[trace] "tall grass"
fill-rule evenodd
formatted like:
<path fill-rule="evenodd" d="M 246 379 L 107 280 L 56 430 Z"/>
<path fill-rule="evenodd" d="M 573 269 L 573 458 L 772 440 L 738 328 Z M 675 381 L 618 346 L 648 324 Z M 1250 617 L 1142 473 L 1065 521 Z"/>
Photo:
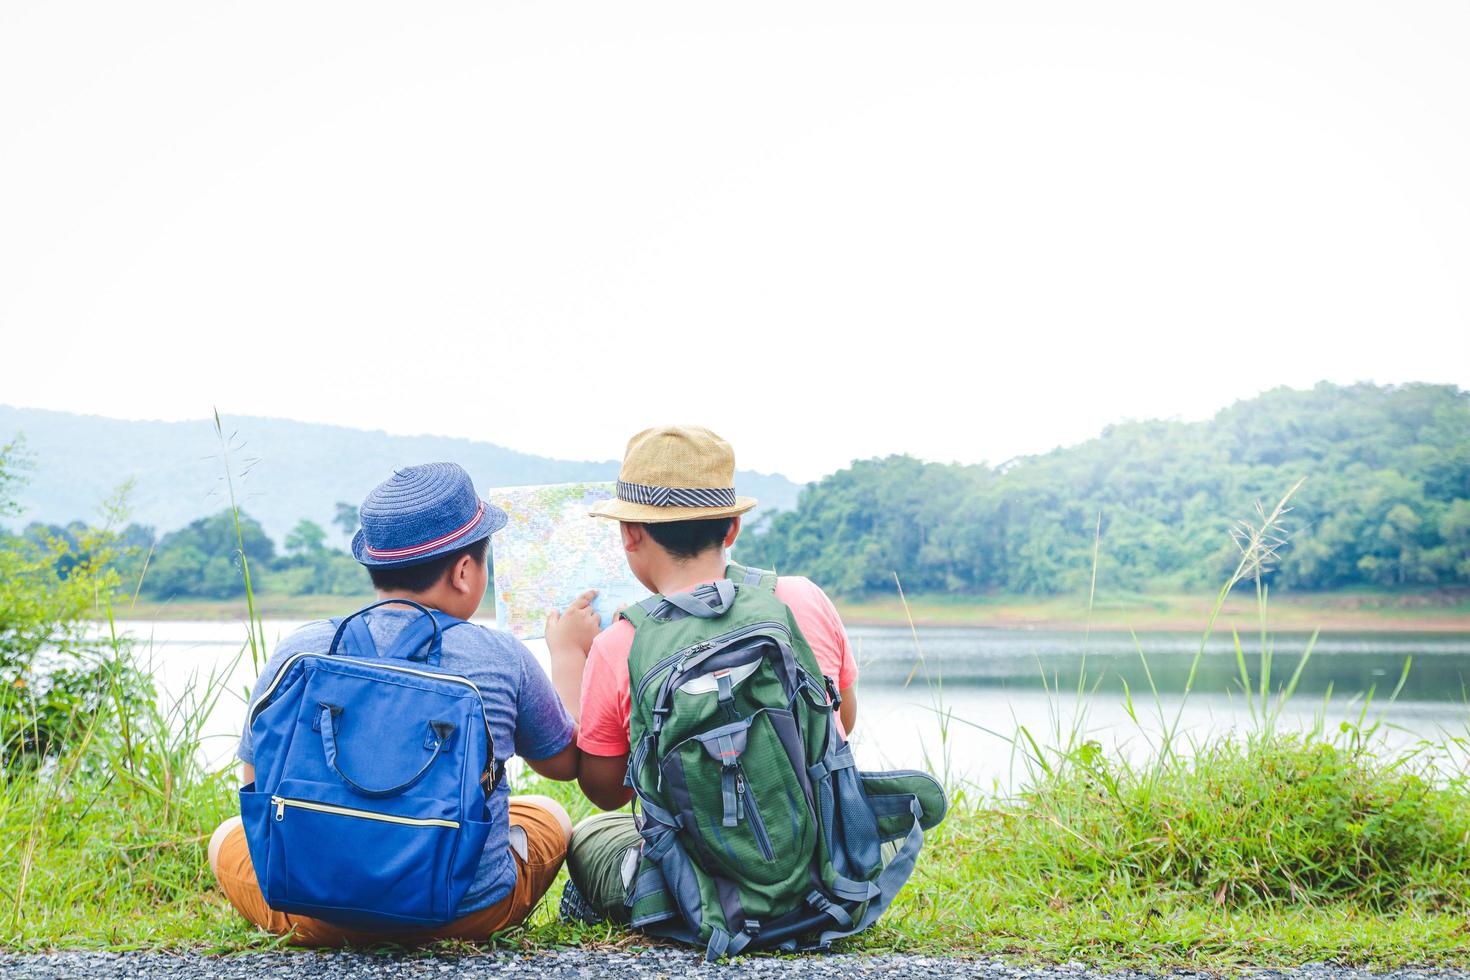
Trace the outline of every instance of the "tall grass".
<path fill-rule="evenodd" d="M 1462 922 L 1470 904 L 1470 788 L 1458 761 L 1470 756 L 1470 735 L 1396 754 L 1385 751 L 1374 691 L 1364 693 L 1356 718 L 1330 731 L 1322 721 L 1305 731 L 1287 731 L 1280 721 L 1313 648 L 1309 642 L 1281 683 L 1262 573 L 1285 540 L 1280 524 L 1289 496 L 1242 531 L 1240 563 L 1221 592 L 1204 632 L 1206 641 L 1225 596 L 1241 583 L 1254 583 L 1261 618 L 1254 657 L 1236 634 L 1234 657 L 1250 724 L 1235 734 L 1192 736 L 1149 678 L 1151 707 L 1125 692 L 1128 712 L 1148 750 L 1142 757 L 1111 751 L 1089 733 L 1087 709 L 1099 688 L 1083 664 L 1068 707 L 1055 679 L 1052 731 L 1005 733 L 1025 777 L 1003 797 L 981 798 L 953 774 L 954 725 L 974 725 L 947 704 L 937 663 L 932 678 L 913 624 L 916 658 L 940 721 L 942 754 L 932 761 L 950 782 L 960 804 L 929 840 L 913 880 L 883 921 L 848 947 L 968 954 L 1002 952 L 1054 960 L 1084 957 L 1103 964 L 1218 966 L 1328 958 L 1380 963 L 1430 960 L 1470 965 L 1470 941 Z M 133 689 L 130 672 L 147 671 L 152 652 L 119 633 L 104 602 L 101 656 L 109 695 L 72 719 L 75 737 L 42 766 L 0 774 L 0 944 L 17 950 L 69 946 L 251 949 L 280 942 L 248 927 L 219 896 L 204 857 L 213 827 L 236 810 L 234 775 L 203 764 L 204 724 L 227 685 L 228 670 L 197 675 L 173 698 Z M 555 920 L 557 885 L 527 925 L 496 940 L 530 949 L 568 943 L 625 945 L 634 940 L 612 927 L 573 928 Z M 264 639 L 247 580 L 247 634 L 238 656 L 263 661 Z M 519 789 L 557 795 L 577 814 L 589 811 L 573 787 L 521 777 Z M 1094 539 L 1094 576 L 1101 553 L 1100 521 Z"/>
<path fill-rule="evenodd" d="M 226 437 L 222 420 L 217 409 L 212 412 L 223 471 L 225 486 L 237 542 L 237 556 L 240 564 L 245 594 L 247 616 L 246 621 L 247 632 L 246 643 L 251 654 L 252 664 L 258 672 L 264 666 L 267 652 L 263 621 L 257 609 L 248 555 L 245 548 L 241 515 L 235 491 L 235 477 L 231 461 L 231 455 L 235 434 Z"/>
<path fill-rule="evenodd" d="M 140 693 L 135 680 L 145 661 L 130 639 L 118 633 L 105 603 L 105 635 L 98 648 L 106 694 L 92 711 L 72 717 L 70 736 L 57 742 L 65 748 L 37 768 L 8 770 L 0 784 L 0 920 L 4 945 L 22 949 L 58 945 L 146 945 L 148 929 L 137 928 L 140 918 L 166 939 L 185 937 L 195 946 L 234 945 L 239 931 L 219 908 L 201 900 L 212 880 L 202 857 L 210 832 L 233 810 L 232 775 L 204 767 L 200 750 L 204 723 L 225 688 L 225 676 L 218 671 L 192 679 L 166 704 L 149 683 Z"/>
<path fill-rule="evenodd" d="M 0 944 L 13 947 L 175 945 L 236 948 L 251 934 L 215 892 L 204 849 L 214 828 L 237 809 L 234 771 L 208 767 L 203 747 L 206 723 L 227 690 L 229 678 L 248 650 L 258 670 L 267 652 L 239 527 L 230 442 L 216 413 L 226 489 L 235 516 L 246 595 L 246 637 L 232 660 L 190 673 L 178 689 L 165 695 L 154 684 L 154 648 L 118 628 L 109 591 L 98 591 L 94 641 L 80 645 L 77 655 L 91 662 L 97 697 L 80 698 L 51 744 L 58 749 L 33 765 L 6 765 L 0 775 Z M 134 599 L 142 582 L 127 584 Z"/>
<path fill-rule="evenodd" d="M 1423 743 L 1395 754 L 1381 740 L 1382 714 L 1369 718 L 1376 691 L 1363 692 L 1356 718 L 1325 731 L 1326 702 L 1306 731 L 1282 731 L 1279 719 L 1293 697 L 1318 637 L 1313 633 L 1284 684 L 1272 687 L 1276 646 L 1268 624 L 1269 591 L 1263 579 L 1289 538 L 1282 522 L 1299 482 L 1272 509 L 1258 508 L 1257 520 L 1234 528 L 1240 560 L 1217 594 L 1176 707 L 1169 712 L 1135 634 L 1134 639 L 1152 700 L 1152 718 L 1143 715 L 1125 683 L 1124 705 L 1136 736 L 1149 747 L 1144 759 L 1109 752 L 1086 730 L 1087 706 L 1097 689 L 1083 659 L 1070 716 L 1060 702 L 1060 686 L 1049 686 L 1055 730 L 1045 742 L 1021 725 L 1012 735 L 981 729 L 1008 741 L 1023 761 L 1020 789 L 989 812 L 1005 824 L 1005 872 L 1018 894 L 1045 901 L 1086 901 L 1089 895 L 1129 892 L 1190 894 L 1217 907 L 1314 906 L 1343 901 L 1378 913 L 1405 906 L 1462 910 L 1470 899 L 1470 801 L 1464 770 L 1448 762 L 1448 747 Z M 1259 625 L 1254 670 L 1237 631 L 1233 646 L 1248 722 L 1241 731 L 1193 737 L 1181 725 L 1218 613 L 1232 590 L 1248 581 L 1256 592 Z M 1406 659 L 1389 702 L 1401 691 L 1411 665 Z"/>

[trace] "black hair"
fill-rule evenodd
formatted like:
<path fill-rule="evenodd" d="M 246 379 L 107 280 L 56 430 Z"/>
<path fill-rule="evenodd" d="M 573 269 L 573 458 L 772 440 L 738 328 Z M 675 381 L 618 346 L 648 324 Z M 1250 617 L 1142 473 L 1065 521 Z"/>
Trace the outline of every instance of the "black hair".
<path fill-rule="evenodd" d="M 721 546 L 733 523 L 733 518 L 721 518 L 644 524 L 645 529 L 656 543 L 677 560 L 690 560 L 712 548 Z"/>
<path fill-rule="evenodd" d="M 396 567 L 367 566 L 374 587 L 383 591 L 425 592 L 434 587 L 461 558 L 469 556 L 481 564 L 486 563 L 490 537 L 486 537 L 420 564 Z"/>

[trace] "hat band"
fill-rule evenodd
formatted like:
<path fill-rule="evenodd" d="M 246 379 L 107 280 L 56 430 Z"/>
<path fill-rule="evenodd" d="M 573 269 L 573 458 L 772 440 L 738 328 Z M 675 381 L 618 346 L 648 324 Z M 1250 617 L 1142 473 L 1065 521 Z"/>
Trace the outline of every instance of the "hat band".
<path fill-rule="evenodd" d="M 689 507 L 694 508 L 717 507 L 732 507 L 736 505 L 735 488 L 682 488 L 654 486 L 617 481 L 617 498 L 630 503 L 660 507 Z"/>
<path fill-rule="evenodd" d="M 392 549 L 376 549 L 364 542 L 364 549 L 369 556 L 382 560 L 392 560 L 415 557 L 435 550 L 449 544 L 471 531 L 480 520 L 485 510 L 484 502 L 480 501 L 473 517 L 465 524 L 456 530 L 427 542 L 406 548 Z"/>

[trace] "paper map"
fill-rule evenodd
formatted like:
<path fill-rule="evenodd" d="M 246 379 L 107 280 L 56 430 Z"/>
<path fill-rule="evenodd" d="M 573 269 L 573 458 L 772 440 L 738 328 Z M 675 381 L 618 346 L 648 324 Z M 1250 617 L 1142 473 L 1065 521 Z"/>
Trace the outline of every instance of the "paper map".
<path fill-rule="evenodd" d="M 649 594 L 632 575 L 626 564 L 617 522 L 587 516 L 591 506 L 614 495 L 613 482 L 503 488 L 486 493 L 486 500 L 508 513 L 507 525 L 491 537 L 497 625 L 521 639 L 544 637 L 545 620 L 550 610 L 563 610 L 587 589 L 599 590 L 593 605 L 601 617 L 603 627 L 610 625 L 619 607 L 645 598 Z"/>

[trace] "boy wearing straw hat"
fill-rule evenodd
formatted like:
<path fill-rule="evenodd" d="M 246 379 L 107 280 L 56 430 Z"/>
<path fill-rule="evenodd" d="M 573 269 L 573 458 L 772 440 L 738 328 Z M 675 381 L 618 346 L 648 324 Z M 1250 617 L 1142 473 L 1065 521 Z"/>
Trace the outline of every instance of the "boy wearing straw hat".
<path fill-rule="evenodd" d="M 726 553 L 739 535 L 742 515 L 756 507 L 756 500 L 734 493 L 734 452 L 725 440 L 701 427 L 667 426 L 640 431 L 628 444 L 615 497 L 596 507 L 592 516 L 619 521 L 626 559 L 636 578 L 654 593 L 671 596 L 723 578 L 726 573 Z M 547 631 L 553 681 L 571 715 L 579 720 L 580 786 L 591 802 L 608 811 L 625 806 L 633 792 L 623 784 L 628 762 L 631 705 L 629 659 L 636 630 L 622 617 L 583 647 L 554 615 Z M 638 863 L 640 840 L 631 812 L 593 815 L 575 827 L 567 861 L 571 879 L 564 892 L 563 915 L 582 920 L 628 921 L 624 897 Z M 850 733 L 856 718 L 856 665 L 840 617 L 826 593 L 804 577 L 778 577 L 774 595 L 791 610 L 821 669 L 841 693 L 840 723 Z"/>
<path fill-rule="evenodd" d="M 231 904 L 252 923 L 301 945 L 332 946 L 448 939 L 482 940 L 525 919 L 555 878 L 563 862 L 572 821 L 561 804 L 545 796 L 512 796 L 502 779 L 486 799 L 490 828 L 474 877 L 448 924 L 432 929 L 353 929 L 313 917 L 271 909 L 264 899 L 239 816 L 228 820 L 215 832 L 209 846 L 209 863 Z M 360 510 L 362 526 L 352 541 L 353 556 L 367 568 L 380 600 L 406 600 L 466 621 L 477 612 L 488 584 L 487 553 L 490 535 L 506 523 L 506 513 L 479 498 L 466 471 L 451 462 L 401 468 L 369 494 Z M 526 759 L 532 770 L 555 780 L 572 780 L 579 768 L 574 725 L 533 655 L 510 634 L 460 621 L 444 631 L 438 669 L 471 681 L 479 692 L 497 761 L 502 764 L 512 751 Z M 321 654 L 332 648 L 336 624 L 324 620 L 305 625 L 279 643 L 258 680 L 250 703 L 259 704 L 284 665 L 298 654 Z M 422 613 L 405 602 L 364 611 L 373 641 L 386 650 Z M 572 642 L 590 642 L 597 630 L 597 617 L 583 601 L 562 618 L 561 633 Z M 247 724 L 238 751 L 245 785 L 254 784 L 256 755 L 251 726 Z"/>

